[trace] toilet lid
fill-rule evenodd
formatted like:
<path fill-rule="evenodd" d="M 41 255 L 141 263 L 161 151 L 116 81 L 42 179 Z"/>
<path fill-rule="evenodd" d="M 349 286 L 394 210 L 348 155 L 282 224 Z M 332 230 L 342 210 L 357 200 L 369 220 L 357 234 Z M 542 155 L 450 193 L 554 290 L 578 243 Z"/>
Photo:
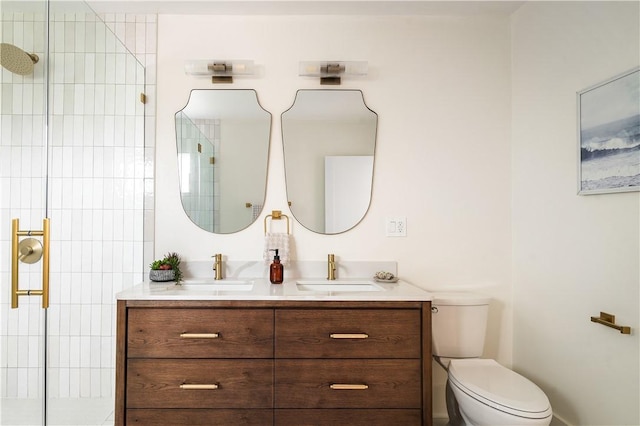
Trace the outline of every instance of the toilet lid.
<path fill-rule="evenodd" d="M 448 373 L 453 384 L 473 398 L 497 409 L 513 415 L 530 418 L 546 418 L 552 414 L 548 398 L 540 388 L 528 379 L 504 367 L 491 359 L 455 359 L 450 362 Z"/>

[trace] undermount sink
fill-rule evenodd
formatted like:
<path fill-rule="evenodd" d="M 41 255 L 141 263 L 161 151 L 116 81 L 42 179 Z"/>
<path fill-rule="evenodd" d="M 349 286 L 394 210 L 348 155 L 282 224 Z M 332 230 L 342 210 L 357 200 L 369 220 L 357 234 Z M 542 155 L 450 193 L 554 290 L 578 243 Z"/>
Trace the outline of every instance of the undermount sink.
<path fill-rule="evenodd" d="M 316 292 L 371 292 L 384 291 L 384 288 L 376 284 L 370 280 L 328 280 L 321 279 L 317 280 L 300 280 L 296 281 L 296 286 L 299 291 Z"/>
<path fill-rule="evenodd" d="M 200 291 L 251 291 L 254 285 L 253 281 L 247 280 L 239 280 L 225 279 L 221 280 L 205 279 L 188 279 L 190 280 L 185 280 L 180 284 L 175 285 L 183 290 Z"/>

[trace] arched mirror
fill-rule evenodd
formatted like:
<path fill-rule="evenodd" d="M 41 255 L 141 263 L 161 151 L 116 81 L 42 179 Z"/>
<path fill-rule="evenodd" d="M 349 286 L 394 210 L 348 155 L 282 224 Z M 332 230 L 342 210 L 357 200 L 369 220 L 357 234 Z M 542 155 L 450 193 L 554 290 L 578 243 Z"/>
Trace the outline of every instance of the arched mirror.
<path fill-rule="evenodd" d="M 346 231 L 357 225 L 364 217 L 369 207 L 372 192 L 373 170 L 377 124 L 377 114 L 366 106 L 360 90 L 298 90 L 293 106 L 281 116 L 284 151 L 287 194 L 292 214 L 303 226 L 317 233 L 334 234 Z"/>
<path fill-rule="evenodd" d="M 255 90 L 212 90 L 192 90 L 187 105 L 175 114 L 179 174 L 182 205 L 189 218 L 201 228 L 211 232 L 225 234 L 240 231 L 254 222 L 261 212 L 265 198 L 271 122 L 271 114 L 260 106 Z"/>

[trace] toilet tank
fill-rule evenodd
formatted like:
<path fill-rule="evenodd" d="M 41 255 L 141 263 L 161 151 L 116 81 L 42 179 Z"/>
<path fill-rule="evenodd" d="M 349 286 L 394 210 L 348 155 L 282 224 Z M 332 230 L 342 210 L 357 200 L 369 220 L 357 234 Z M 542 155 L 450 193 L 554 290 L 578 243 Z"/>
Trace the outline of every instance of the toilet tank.
<path fill-rule="evenodd" d="M 437 293 L 432 293 L 433 297 L 432 304 L 432 333 L 433 355 L 446 358 L 473 358 L 480 357 L 483 353 L 487 324 L 489 302 L 490 298 L 485 296 L 466 292 L 450 293 Z"/>

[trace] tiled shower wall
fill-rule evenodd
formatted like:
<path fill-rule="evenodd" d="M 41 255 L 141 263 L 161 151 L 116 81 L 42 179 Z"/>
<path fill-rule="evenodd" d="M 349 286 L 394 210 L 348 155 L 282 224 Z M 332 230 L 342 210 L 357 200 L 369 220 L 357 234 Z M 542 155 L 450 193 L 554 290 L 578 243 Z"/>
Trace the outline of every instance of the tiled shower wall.
<path fill-rule="evenodd" d="M 9 309 L 11 218 L 20 217 L 22 229 L 41 229 L 47 192 L 52 233 L 51 252 L 51 303 L 48 313 L 49 396 L 55 398 L 98 397 L 113 398 L 115 342 L 115 293 L 142 280 L 153 255 L 153 173 L 156 16 L 103 16 L 104 20 L 116 33 L 117 37 L 92 13 L 58 13 L 52 12 L 50 26 L 51 69 L 50 73 L 49 180 L 48 193 L 45 188 L 44 113 L 44 60 L 37 64 L 33 75 L 21 77 L 2 69 L 2 101 L 0 115 L 0 274 L 2 285 L 0 305 L 0 396 L 4 398 L 42 398 L 42 311 L 39 298 L 21 298 L 19 310 Z M 2 40 L 44 57 L 44 13 L 6 13 L 2 12 Z M 21 288 L 40 288 L 40 263 L 30 266 L 21 265 Z M 147 66 L 147 84 L 145 89 L 145 68 L 119 43 L 118 38 Z M 146 107 L 138 98 L 143 90 L 148 95 Z"/>
<path fill-rule="evenodd" d="M 179 152 L 178 165 L 181 178 L 180 186 L 182 204 L 189 218 L 200 227 L 211 232 L 219 231 L 219 198 L 213 194 L 219 194 L 213 187 L 218 187 L 216 165 L 211 163 L 210 159 L 217 157 L 216 148 L 219 144 L 215 143 L 218 132 L 214 129 L 219 128 L 219 120 L 192 119 L 183 113 L 176 115 L 176 130 L 180 148 Z"/>

